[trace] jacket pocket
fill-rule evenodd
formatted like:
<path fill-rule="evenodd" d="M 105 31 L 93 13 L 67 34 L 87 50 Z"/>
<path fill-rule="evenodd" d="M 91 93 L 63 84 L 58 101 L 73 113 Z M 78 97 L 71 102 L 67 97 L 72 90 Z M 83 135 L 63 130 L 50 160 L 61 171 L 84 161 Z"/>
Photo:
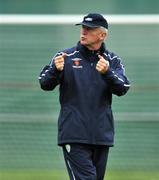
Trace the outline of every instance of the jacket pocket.
<path fill-rule="evenodd" d="M 58 120 L 58 128 L 60 132 L 63 128 L 64 123 L 68 120 L 69 120 L 70 116 L 71 116 L 72 112 L 69 108 L 65 107 L 61 109 L 60 114 Z"/>
<path fill-rule="evenodd" d="M 96 126 L 100 129 L 98 129 L 99 133 L 105 133 L 113 131 L 112 132 L 114 131 L 114 121 L 111 109 L 107 108 L 109 109 L 107 109 L 99 116 L 98 121 L 98 126 Z"/>

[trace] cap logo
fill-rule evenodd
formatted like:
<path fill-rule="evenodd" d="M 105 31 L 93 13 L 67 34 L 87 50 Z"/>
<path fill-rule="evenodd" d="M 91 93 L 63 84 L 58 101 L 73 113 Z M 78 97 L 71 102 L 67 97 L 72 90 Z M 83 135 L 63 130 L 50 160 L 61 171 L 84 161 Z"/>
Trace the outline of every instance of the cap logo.
<path fill-rule="evenodd" d="M 89 18 L 85 18 L 85 21 L 93 21 L 93 19 L 88 17 Z"/>

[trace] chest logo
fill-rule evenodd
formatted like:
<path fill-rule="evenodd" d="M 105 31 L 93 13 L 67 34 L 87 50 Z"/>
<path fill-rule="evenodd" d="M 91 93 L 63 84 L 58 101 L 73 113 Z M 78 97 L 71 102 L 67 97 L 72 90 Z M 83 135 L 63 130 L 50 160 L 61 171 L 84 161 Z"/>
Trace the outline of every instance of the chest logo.
<path fill-rule="evenodd" d="M 73 63 L 72 67 L 78 69 L 79 68 L 83 68 L 82 64 L 81 66 L 81 60 L 83 59 L 78 58 L 74 58 L 72 59 Z"/>

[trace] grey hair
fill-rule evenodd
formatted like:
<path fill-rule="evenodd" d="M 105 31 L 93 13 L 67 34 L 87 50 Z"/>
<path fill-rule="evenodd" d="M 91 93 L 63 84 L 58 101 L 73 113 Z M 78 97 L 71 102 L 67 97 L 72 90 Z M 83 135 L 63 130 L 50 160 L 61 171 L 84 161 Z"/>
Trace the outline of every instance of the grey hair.
<path fill-rule="evenodd" d="M 108 33 L 108 29 L 104 28 L 105 27 L 100 26 L 101 31 L 105 33 Z"/>

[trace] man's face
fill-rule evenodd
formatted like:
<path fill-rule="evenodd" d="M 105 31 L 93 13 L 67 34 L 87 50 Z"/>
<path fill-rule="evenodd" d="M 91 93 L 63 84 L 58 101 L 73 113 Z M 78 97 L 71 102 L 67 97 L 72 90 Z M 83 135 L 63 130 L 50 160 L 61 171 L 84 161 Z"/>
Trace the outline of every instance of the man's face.
<path fill-rule="evenodd" d="M 86 26 L 82 26 L 80 34 L 80 42 L 81 44 L 86 46 L 87 47 L 92 47 L 96 45 L 101 44 L 101 43 L 104 39 L 105 37 L 105 33 L 99 28 L 91 28 Z"/>

